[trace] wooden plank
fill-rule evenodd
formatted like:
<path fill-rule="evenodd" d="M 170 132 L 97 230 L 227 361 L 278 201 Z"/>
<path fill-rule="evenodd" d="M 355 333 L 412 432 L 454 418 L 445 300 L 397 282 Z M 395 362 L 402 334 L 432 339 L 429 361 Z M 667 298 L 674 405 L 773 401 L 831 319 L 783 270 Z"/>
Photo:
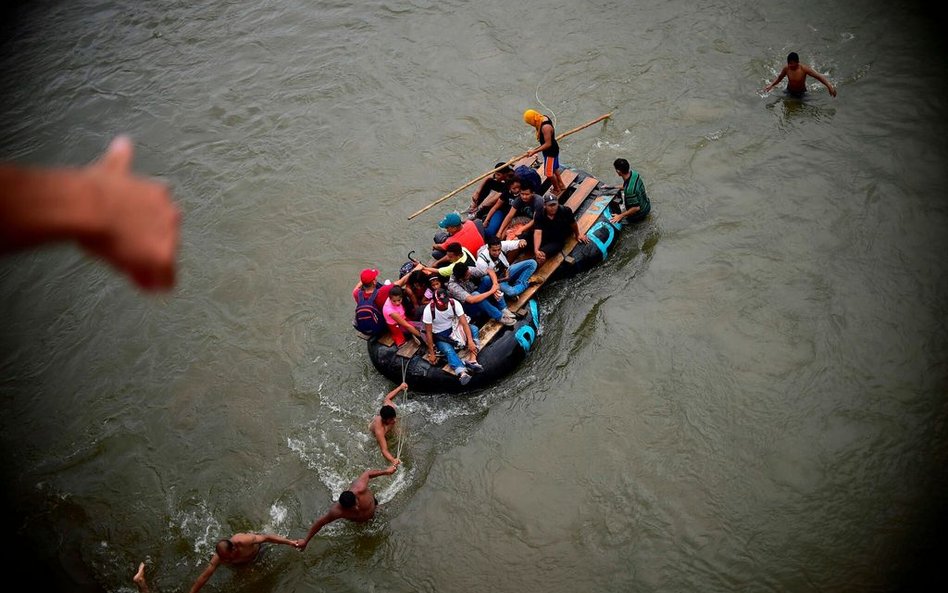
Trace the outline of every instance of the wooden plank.
<path fill-rule="evenodd" d="M 550 258 L 536 271 L 543 278 L 542 282 L 529 286 L 509 307 L 512 311 L 516 311 L 519 316 L 525 314 L 524 308 L 535 293 L 553 274 L 569 252 L 576 246 L 576 240 L 571 238 L 566 243 L 563 250 Z M 574 211 L 584 202 L 600 182 L 592 177 L 587 177 L 576 189 L 565 204 Z M 481 329 L 479 339 L 483 350 L 504 326 L 495 320 L 488 320 Z M 582 216 L 577 222 L 580 232 L 584 234 L 598 217 L 598 212 L 586 221 L 587 216 Z M 576 172 L 568 170 L 575 179 Z M 466 355 L 466 351 L 461 354 L 462 358 Z"/>
<path fill-rule="evenodd" d="M 566 254 L 572 250 L 576 243 L 575 239 L 571 238 L 564 245 L 563 250 L 549 258 L 537 270 L 535 275 L 541 277 L 542 281 L 532 285 L 519 295 L 516 301 L 508 306 L 513 311 L 522 314 L 521 310 L 537 291 L 553 274 L 563 261 Z M 597 179 L 588 176 L 580 185 L 567 201 L 566 205 L 575 211 L 591 193 L 599 183 Z M 579 232 L 584 234 L 591 224 L 584 229 L 578 220 Z"/>
<path fill-rule="evenodd" d="M 399 357 L 411 359 L 420 348 L 420 342 L 418 342 L 410 336 L 395 353 Z"/>

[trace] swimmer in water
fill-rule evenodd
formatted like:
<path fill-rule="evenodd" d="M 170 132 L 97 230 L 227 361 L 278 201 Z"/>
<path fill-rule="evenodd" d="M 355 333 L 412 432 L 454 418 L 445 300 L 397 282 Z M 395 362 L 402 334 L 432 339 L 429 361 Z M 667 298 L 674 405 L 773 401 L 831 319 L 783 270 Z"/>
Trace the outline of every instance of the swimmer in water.
<path fill-rule="evenodd" d="M 807 89 L 806 84 L 806 77 L 809 75 L 821 82 L 828 90 L 832 97 L 836 97 L 837 92 L 834 86 L 829 82 L 825 76 L 814 70 L 808 65 L 799 63 L 799 55 L 795 52 L 791 52 L 787 57 L 787 65 L 783 68 L 779 74 L 768 86 L 763 89 L 763 92 L 768 92 L 774 88 L 785 76 L 788 80 L 787 85 L 786 92 L 790 95 L 801 99 L 805 94 Z"/>

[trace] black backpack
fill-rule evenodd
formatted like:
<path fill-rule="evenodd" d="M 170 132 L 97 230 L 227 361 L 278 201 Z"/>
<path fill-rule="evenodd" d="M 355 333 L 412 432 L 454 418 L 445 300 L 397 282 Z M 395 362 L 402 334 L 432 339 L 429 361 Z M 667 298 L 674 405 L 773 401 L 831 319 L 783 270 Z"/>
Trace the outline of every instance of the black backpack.
<path fill-rule="evenodd" d="M 382 312 L 375 302 L 380 286 L 377 284 L 370 296 L 366 297 L 364 291 L 360 288 L 357 294 L 357 303 L 355 311 L 353 325 L 355 329 L 361 333 L 374 336 L 382 333 L 386 326 Z"/>

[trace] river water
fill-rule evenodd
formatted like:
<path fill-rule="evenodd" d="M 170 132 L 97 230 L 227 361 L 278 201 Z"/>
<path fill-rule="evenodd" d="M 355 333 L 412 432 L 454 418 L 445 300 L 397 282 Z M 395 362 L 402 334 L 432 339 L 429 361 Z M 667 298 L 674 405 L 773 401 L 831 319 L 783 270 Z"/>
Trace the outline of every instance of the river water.
<path fill-rule="evenodd" d="M 605 265 L 541 292 L 542 335 L 532 356 L 502 383 L 467 397 L 413 394 L 401 404 L 403 469 L 372 482 L 382 508 L 371 524 L 332 523 L 302 553 L 278 545 L 248 569 L 218 569 L 206 591 L 911 591 L 944 556 L 948 406 L 946 402 L 946 106 L 943 28 L 918 2 L 583 1 L 148 2 L 76 0 L 9 8 L 3 24 L 0 158 L 36 165 L 80 165 L 94 160 L 118 132 L 133 136 L 136 171 L 166 179 L 184 213 L 178 286 L 166 296 L 145 296 L 106 266 L 61 245 L 1 259 L 0 451 L 10 565 L 50 591 L 130 591 L 139 561 L 157 591 L 185 590 L 205 567 L 216 540 L 239 531 L 272 531 L 298 538 L 358 473 L 384 464 L 364 427 L 392 384 L 377 374 L 349 325 L 358 270 L 375 265 L 392 278 L 410 250 L 424 250 L 442 214 L 467 204 L 470 189 L 409 222 L 408 215 L 534 143 L 520 113 L 530 107 L 553 113 L 561 132 L 611 111 L 613 118 L 565 139 L 561 159 L 615 184 L 612 160 L 624 156 L 642 173 L 655 209 L 649 221 L 627 233 Z M 839 87 L 835 99 L 815 80 L 803 102 L 759 90 L 776 75 L 791 50 Z"/>

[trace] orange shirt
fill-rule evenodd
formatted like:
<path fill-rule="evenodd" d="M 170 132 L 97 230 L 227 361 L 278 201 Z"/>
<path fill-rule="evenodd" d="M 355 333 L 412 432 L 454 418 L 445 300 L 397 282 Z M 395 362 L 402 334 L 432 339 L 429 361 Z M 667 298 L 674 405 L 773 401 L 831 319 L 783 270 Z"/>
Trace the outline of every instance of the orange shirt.
<path fill-rule="evenodd" d="M 485 242 L 476 225 L 473 221 L 469 220 L 463 223 L 460 230 L 456 233 L 452 235 L 443 243 L 437 246 L 442 250 L 445 249 L 448 244 L 454 242 L 458 242 L 472 253 L 476 253 Z"/>

